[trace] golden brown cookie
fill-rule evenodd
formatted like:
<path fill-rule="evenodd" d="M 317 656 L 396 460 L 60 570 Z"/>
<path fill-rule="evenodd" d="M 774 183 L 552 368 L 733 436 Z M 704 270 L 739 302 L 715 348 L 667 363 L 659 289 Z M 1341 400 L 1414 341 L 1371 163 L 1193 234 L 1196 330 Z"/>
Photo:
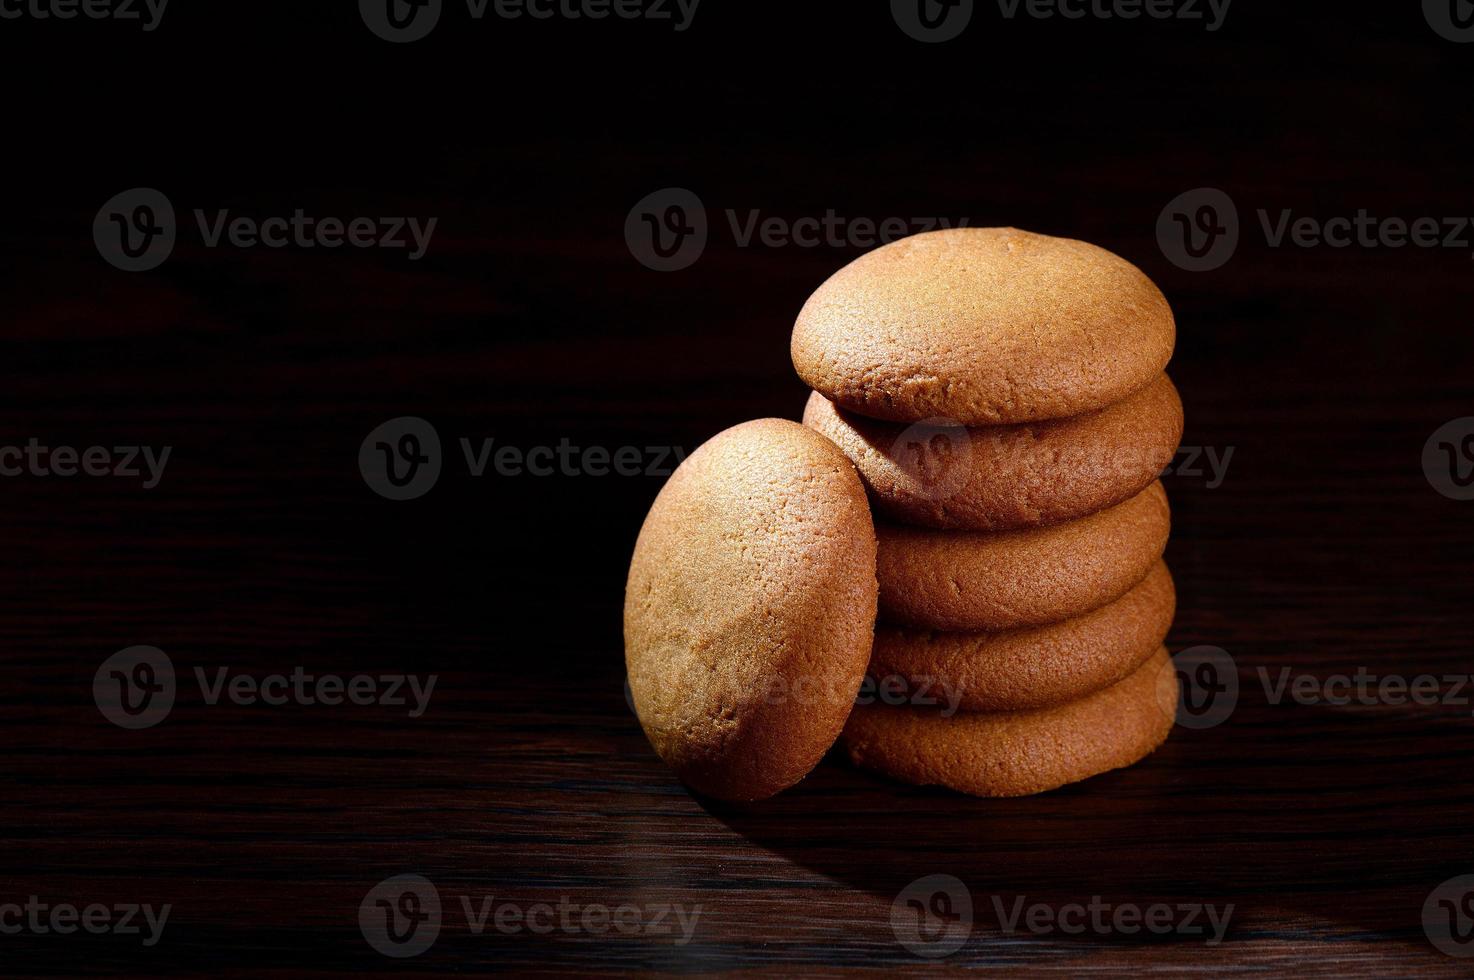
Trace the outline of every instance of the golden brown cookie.
<path fill-rule="evenodd" d="M 714 437 L 684 461 L 659 494 L 640 532 L 628 575 L 624 617 L 626 666 L 636 712 L 655 751 L 694 789 L 725 800 L 754 800 L 770 796 L 801 780 L 833 745 L 854 702 L 869 657 L 876 607 L 875 534 L 863 485 L 850 461 L 829 440 L 791 421 L 767 419 L 741 424 Z"/>
<path fill-rule="evenodd" d="M 1159 480 L 1135 497 L 1102 511 L 1073 521 L 1037 528 L 1000 532 L 944 531 L 879 524 L 878 571 L 881 621 L 890 625 L 953 631 L 997 630 L 1048 623 L 1080 615 L 1116 600 L 1144 578 L 1164 552 L 1170 529 L 1170 513 L 1165 492 Z"/>
<path fill-rule="evenodd" d="M 988 713 L 960 713 L 946 718 L 934 708 L 863 705 L 856 707 L 845 728 L 844 739 L 853 763 L 915 785 L 941 785 L 971 795 L 993 797 L 1020 796 L 1043 792 L 1137 762 L 1159 747 L 1173 727 L 1178 681 L 1164 647 L 1124 679 L 1082 699 L 1059 706 L 1028 711 Z"/>
<path fill-rule="evenodd" d="M 1112 253 L 1087 243 L 1006 228 L 960 228 L 915 235 L 876 249 L 839 270 L 812 295 L 797 318 L 790 347 L 794 365 L 803 381 L 842 407 L 875 418 L 911 422 L 940 417 L 975 426 L 1060 418 L 1104 408 L 1145 387 L 1165 370 L 1175 343 L 1175 321 L 1162 293 L 1137 267 Z"/>
<path fill-rule="evenodd" d="M 926 693 L 956 711 L 1009 711 L 1044 707 L 1073 701 L 1115 683 L 1136 669 L 1163 645 L 1175 612 L 1175 589 L 1166 565 L 1159 561 L 1142 581 L 1116 601 L 1081 616 L 1041 626 L 991 632 L 939 632 L 888 627 L 878 627 L 868 673 L 879 683 L 903 683 L 897 690 L 909 695 Z"/>
<path fill-rule="evenodd" d="M 1173 383 L 1163 374 L 1141 391 L 1102 410 L 1064 419 L 1014 425 L 971 428 L 937 422 L 908 425 L 871 419 L 841 409 L 815 391 L 805 409 L 803 423 L 833 440 L 858 467 L 878 513 L 900 523 L 944 529 L 1005 530 L 1054 523 L 1090 514 L 1134 496 L 1154 480 L 1172 460 L 1183 432 L 1183 408 Z"/>

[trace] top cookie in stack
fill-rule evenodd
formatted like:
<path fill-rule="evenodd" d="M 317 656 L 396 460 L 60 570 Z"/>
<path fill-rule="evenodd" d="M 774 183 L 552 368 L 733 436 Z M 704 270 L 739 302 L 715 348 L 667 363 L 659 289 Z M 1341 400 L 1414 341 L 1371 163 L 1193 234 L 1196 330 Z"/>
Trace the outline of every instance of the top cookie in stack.
<path fill-rule="evenodd" d="M 1164 372 L 1176 340 L 1174 319 L 1162 292 L 1130 262 L 1090 244 L 1009 229 L 962 228 L 914 236 L 873 251 L 840 270 L 809 299 L 795 325 L 791 350 L 798 374 L 814 389 L 803 422 L 834 441 L 856 465 L 879 517 L 880 632 L 872 668 L 896 672 L 912 687 L 948 690 L 965 713 L 955 719 L 921 707 L 860 706 L 845 731 L 852 758 L 908 781 L 941 784 L 987 796 L 1037 792 L 1136 761 L 1165 739 L 1172 713 L 1163 709 L 1164 684 L 1176 682 L 1161 646 L 1175 607 L 1170 577 L 1160 562 L 1171 520 L 1157 477 L 1176 451 L 1184 423 L 1179 395 Z"/>
<path fill-rule="evenodd" d="M 1173 457 L 1182 430 L 1182 404 L 1164 371 L 1176 340 L 1173 316 L 1164 296 L 1144 274 L 1120 257 L 1087 243 L 1008 229 L 962 228 L 917 235 L 869 253 L 842 269 L 815 292 L 797 318 L 791 350 L 797 373 L 814 389 L 804 421 L 839 444 L 857 465 L 882 516 L 925 527 L 998 531 L 1073 519 L 1125 500 L 1147 487 Z"/>
<path fill-rule="evenodd" d="M 1065 418 L 1105 408 L 1144 388 L 1162 373 L 1173 351 L 1176 324 L 1164 296 L 1146 276 L 1124 259 L 1090 244 L 1011 229 L 960 228 L 917 235 L 872 251 L 839 271 L 815 292 L 798 317 L 791 344 L 795 368 L 809 385 L 844 408 L 872 418 L 909 422 L 941 416 L 972 427 Z"/>

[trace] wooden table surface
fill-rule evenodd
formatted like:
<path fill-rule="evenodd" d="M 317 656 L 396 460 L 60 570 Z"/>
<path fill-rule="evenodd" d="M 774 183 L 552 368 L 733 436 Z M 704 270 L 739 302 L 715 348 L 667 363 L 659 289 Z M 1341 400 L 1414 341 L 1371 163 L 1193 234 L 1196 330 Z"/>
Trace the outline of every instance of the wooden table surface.
<path fill-rule="evenodd" d="M 1271 248 L 1257 215 L 1468 215 L 1468 51 L 1432 36 L 1416 10 L 1361 21 L 1310 3 L 1303 14 L 1243 8 L 1217 36 L 1160 25 L 995 24 L 942 54 L 901 37 L 887 17 L 857 20 L 849 70 L 828 72 L 805 60 L 845 17 L 834 4 L 776 29 L 728 3 L 678 41 L 627 25 L 493 28 L 405 52 L 324 22 L 302 38 L 180 10 L 156 35 L 117 43 L 96 24 L 77 28 L 90 62 L 18 104 L 11 130 L 28 148 L 4 161 L 16 213 L 1 233 L 2 446 L 171 446 L 162 480 L 5 476 L 0 514 L 0 729 L 6 778 L 0 794 L 0 973 L 65 974 L 835 971 L 986 968 L 1076 976 L 1202 973 L 1468 976 L 1470 961 L 1436 950 L 1425 930 L 1425 903 L 1445 880 L 1474 873 L 1474 695 L 1447 678 L 1472 671 L 1474 504 L 1437 493 L 1421 465 L 1425 441 L 1444 422 L 1474 413 L 1471 248 Z M 787 331 L 806 294 L 863 247 L 741 246 L 725 213 L 821 218 L 829 208 L 851 216 L 943 216 L 1079 236 L 1120 251 L 1160 283 L 1179 315 L 1174 376 L 1188 408 L 1184 445 L 1233 453 L 1221 483 L 1191 472 L 1169 475 L 1179 613 L 1168 646 L 1225 650 L 1240 688 L 1232 713 L 1216 727 L 1181 727 L 1143 764 L 1035 798 L 990 801 L 898 785 L 831 757 L 793 791 L 751 807 L 693 798 L 652 753 L 624 699 L 620 625 L 624 566 L 659 476 L 470 475 L 459 443 L 683 450 L 748 417 L 799 415 L 805 393 L 787 361 Z M 438 216 L 429 253 L 207 248 L 188 225 L 193 208 L 269 217 L 301 207 L 320 215 Z M 435 676 L 429 706 L 211 703 L 197 679 L 240 675 Z M 100 260 L 90 226 L 103 200 L 138 185 L 161 188 L 182 216 L 181 242 L 161 269 L 127 275 Z M 1009 930 L 999 916 L 1018 905 L 1071 906 L 1231 905 L 1226 936 Z M 691 269 L 658 274 L 635 262 L 623 238 L 626 215 L 642 195 L 673 185 L 697 191 L 712 223 L 711 244 Z M 1200 186 L 1222 187 L 1239 203 L 1244 237 L 1232 262 L 1210 273 L 1180 270 L 1158 248 L 1155 223 L 1167 200 Z M 423 416 L 440 434 L 445 470 L 426 496 L 396 503 L 366 487 L 356 460 L 369 430 L 396 416 Z M 165 651 L 178 681 L 173 709 L 154 727 L 128 731 L 103 716 L 92 684 L 107 657 L 139 644 Z M 441 900 L 440 933 L 413 959 L 382 956 L 359 925 L 371 889 L 398 875 L 422 875 Z M 1273 695 L 1283 669 L 1295 677 L 1436 675 L 1444 704 L 1312 704 Z M 9 930 L 5 903 L 170 906 L 160 935 Z M 906 942 L 907 887 L 930 875 L 952 875 L 956 950 Z M 3 23 L 10 91 L 72 42 L 61 24 Z M 125 113 L 97 92 L 139 50 L 129 84 L 149 98 Z M 262 64 L 297 65 L 290 84 Z"/>

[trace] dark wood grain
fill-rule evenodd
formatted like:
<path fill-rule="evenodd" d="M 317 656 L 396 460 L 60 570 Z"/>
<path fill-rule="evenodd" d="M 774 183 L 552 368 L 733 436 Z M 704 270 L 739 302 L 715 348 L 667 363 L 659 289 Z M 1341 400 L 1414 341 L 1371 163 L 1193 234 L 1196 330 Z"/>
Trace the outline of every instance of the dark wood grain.
<path fill-rule="evenodd" d="M 1432 430 L 1474 410 L 1471 249 L 1270 249 L 1254 213 L 1453 215 L 1468 210 L 1468 52 L 1432 36 L 1417 9 L 1356 15 L 1329 3 L 1237 9 L 1217 35 L 1166 26 L 995 21 L 945 50 L 907 43 L 881 11 L 712 2 L 687 37 L 594 23 L 485 26 L 398 51 L 363 36 L 351 13 L 181 11 L 156 37 L 120 39 L 97 26 L 0 22 L 0 72 L 16 99 L 4 169 L 13 198 L 0 271 L 0 445 L 171 445 L 174 454 L 157 489 L 118 479 L 0 478 L 0 738 L 1 901 L 172 905 L 158 945 L 119 935 L 0 935 L 5 975 L 685 972 L 1004 969 L 1017 974 L 1468 975 L 1424 935 L 1422 903 L 1441 881 L 1474 871 L 1474 793 L 1466 779 L 1474 706 L 1271 704 L 1260 674 L 1469 674 L 1474 633 L 1474 506 L 1438 495 L 1419 463 Z M 798 416 L 805 393 L 787 361 L 787 331 L 805 296 L 860 248 L 740 248 L 725 226 L 725 209 L 779 215 L 946 216 L 1086 237 L 1125 254 L 1160 282 L 1180 316 L 1174 376 L 1188 409 L 1186 445 L 1235 452 L 1221 487 L 1189 474 L 1169 476 L 1180 609 L 1170 647 L 1220 646 L 1234 656 L 1243 693 L 1231 718 L 1212 730 L 1181 729 L 1144 764 L 1038 797 L 991 802 L 893 784 L 832 756 L 792 792 L 747 808 L 694 799 L 655 758 L 624 701 L 620 619 L 625 562 L 659 477 L 470 477 L 455 444 L 692 447 L 753 416 Z M 418 264 L 390 252 L 223 251 L 185 240 L 159 271 L 126 276 L 101 262 L 88 229 L 101 201 L 130 186 L 163 187 L 180 209 L 438 216 L 437 238 Z M 388 706 L 206 704 L 190 672 L 225 666 L 238 673 L 436 674 L 438 685 L 422 718 Z M 991 901 L 1234 904 L 1227 939 L 1008 933 Z M 693 935 L 470 930 L 459 900 L 702 908 Z M 644 193 L 673 184 L 699 191 L 715 223 L 708 252 L 688 271 L 658 275 L 634 262 L 622 238 L 626 212 Z M 1232 263 L 1211 274 L 1179 271 L 1157 249 L 1156 215 L 1181 190 L 1222 186 L 1240 203 L 1246 237 Z M 431 419 L 447 447 L 446 473 L 424 499 L 393 504 L 366 488 L 355 460 L 369 430 L 401 414 Z M 92 699 L 93 674 L 111 653 L 140 643 L 166 650 L 182 677 L 176 707 L 156 728 L 129 732 L 107 722 Z M 398 874 L 423 874 L 440 890 L 446 920 L 434 947 L 410 961 L 380 956 L 359 932 L 359 905 L 372 885 Z M 936 963 L 911 955 L 891 928 L 891 903 L 909 882 L 939 872 L 965 881 L 977 911 L 967 944 Z M 129 110 L 98 97 L 124 78 Z M 65 52 L 76 69 L 33 80 Z"/>

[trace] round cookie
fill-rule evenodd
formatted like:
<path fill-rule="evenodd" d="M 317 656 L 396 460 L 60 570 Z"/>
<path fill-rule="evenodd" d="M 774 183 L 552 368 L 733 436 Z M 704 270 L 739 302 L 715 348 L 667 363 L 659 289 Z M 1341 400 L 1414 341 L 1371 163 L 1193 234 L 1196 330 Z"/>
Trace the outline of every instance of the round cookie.
<path fill-rule="evenodd" d="M 685 460 L 660 492 L 643 524 L 629 569 L 624 608 L 625 657 L 635 710 L 654 749 L 690 787 L 728 801 L 762 799 L 789 787 L 809 772 L 836 740 L 853 705 L 869 656 L 877 601 L 876 540 L 864 487 L 850 461 L 830 441 L 792 421 L 765 419 L 742 424 L 717 435 Z"/>
<path fill-rule="evenodd" d="M 907 693 L 924 693 L 962 711 L 1008 711 L 1037 708 L 1070 702 L 1112 685 L 1131 673 L 1162 646 L 1175 614 L 1175 589 L 1166 565 L 1159 561 L 1142 581 L 1116 601 L 1078 617 L 1047 625 L 992 632 L 951 633 L 878 627 L 868 673 L 880 683 L 902 682 Z"/>
<path fill-rule="evenodd" d="M 1108 251 L 1086 243 L 1007 228 L 958 228 L 915 235 L 876 249 L 839 270 L 811 296 L 797 318 L 790 348 L 796 371 L 809 386 L 845 408 L 875 418 L 911 422 L 940 417 L 975 426 L 1060 418 L 1103 408 L 1145 387 L 1165 369 L 1175 342 L 1175 320 L 1161 291 L 1134 265 Z"/>
<path fill-rule="evenodd" d="M 845 727 L 844 738 L 852 763 L 915 785 L 940 785 L 975 796 L 997 797 L 1020 796 L 1043 792 L 1140 761 L 1164 742 L 1174 723 L 1178 681 L 1167 651 L 1162 647 L 1135 671 L 1113 685 L 1075 702 L 1030 711 L 958 714 L 946 718 L 934 708 L 858 705 Z"/>
<path fill-rule="evenodd" d="M 971 428 L 937 422 L 910 425 L 875 420 L 843 410 L 815 391 L 804 411 L 803 423 L 833 440 L 857 466 L 879 514 L 892 520 L 924 527 L 997 531 L 1048 524 L 1088 515 L 1134 496 L 1154 480 L 1173 459 L 1183 431 L 1183 405 L 1170 379 L 1164 373 L 1142 390 L 1102 410 L 1064 419 L 1013 425 Z"/>
<path fill-rule="evenodd" d="M 1078 616 L 1118 599 L 1144 578 L 1164 553 L 1170 530 L 1170 510 L 1160 480 L 1136 496 L 1103 511 L 1072 521 L 1039 528 L 1000 532 L 943 531 L 879 524 L 878 574 L 880 619 L 890 625 L 952 631 L 998 630 L 1049 623 Z"/>

